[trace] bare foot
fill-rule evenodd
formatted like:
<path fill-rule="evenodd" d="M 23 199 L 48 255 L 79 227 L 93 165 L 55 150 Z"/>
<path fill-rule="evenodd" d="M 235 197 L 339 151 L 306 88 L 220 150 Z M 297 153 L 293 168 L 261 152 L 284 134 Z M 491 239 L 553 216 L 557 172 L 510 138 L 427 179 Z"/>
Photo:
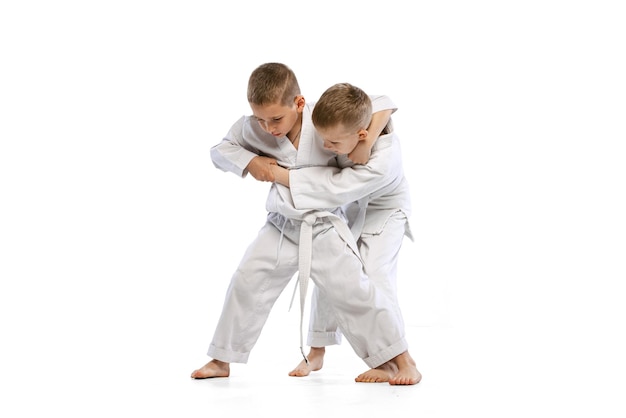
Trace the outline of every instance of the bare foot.
<path fill-rule="evenodd" d="M 228 377 L 230 372 L 230 368 L 228 363 L 213 359 L 204 365 L 203 367 L 192 372 L 191 377 L 195 379 L 202 379 L 220 377 Z"/>
<path fill-rule="evenodd" d="M 307 376 L 313 371 L 317 371 L 321 369 L 323 365 L 323 360 L 325 352 L 325 347 L 311 347 L 310 351 L 307 357 L 309 361 L 308 365 L 303 359 L 296 368 L 289 372 L 289 376 L 302 377 Z"/>
<path fill-rule="evenodd" d="M 355 378 L 355 382 L 372 383 L 378 383 L 389 382 L 392 377 L 398 373 L 398 368 L 394 362 L 391 360 L 375 368 L 369 370 L 361 374 Z"/>
<path fill-rule="evenodd" d="M 422 377 L 421 373 L 417 370 L 415 362 L 407 351 L 390 360 L 397 366 L 397 372 L 393 377 L 389 379 L 389 384 L 394 385 L 413 385 L 419 383 Z"/>

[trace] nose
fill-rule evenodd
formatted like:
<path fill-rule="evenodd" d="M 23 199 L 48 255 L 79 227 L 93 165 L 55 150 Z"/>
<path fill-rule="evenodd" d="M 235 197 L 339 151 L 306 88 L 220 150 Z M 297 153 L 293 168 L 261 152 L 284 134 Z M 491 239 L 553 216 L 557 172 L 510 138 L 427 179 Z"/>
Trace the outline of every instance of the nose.
<path fill-rule="evenodd" d="M 263 122 L 263 127 L 266 132 L 271 133 L 275 130 L 276 125 L 277 127 L 277 123 L 273 122 Z"/>

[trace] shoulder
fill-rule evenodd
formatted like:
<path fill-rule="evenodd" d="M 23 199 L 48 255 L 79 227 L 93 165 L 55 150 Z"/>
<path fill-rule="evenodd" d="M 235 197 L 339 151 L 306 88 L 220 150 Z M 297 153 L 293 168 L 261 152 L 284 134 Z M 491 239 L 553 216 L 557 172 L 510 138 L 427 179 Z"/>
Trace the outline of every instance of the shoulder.
<path fill-rule="evenodd" d="M 254 142 L 259 140 L 263 140 L 272 136 L 262 129 L 254 116 L 248 115 L 244 115 L 237 120 L 231 127 L 230 132 L 231 137 L 241 138 L 249 142 Z"/>
<path fill-rule="evenodd" d="M 370 99 L 372 103 L 373 111 L 374 112 L 381 110 L 391 110 L 394 114 L 397 109 L 396 104 L 392 101 L 390 97 L 385 95 L 369 95 Z"/>
<path fill-rule="evenodd" d="M 260 125 L 255 117 L 251 115 L 247 115 L 240 118 L 238 122 L 245 132 L 248 133 L 253 134 L 257 136 L 263 136 L 268 134 L 260 127 Z"/>

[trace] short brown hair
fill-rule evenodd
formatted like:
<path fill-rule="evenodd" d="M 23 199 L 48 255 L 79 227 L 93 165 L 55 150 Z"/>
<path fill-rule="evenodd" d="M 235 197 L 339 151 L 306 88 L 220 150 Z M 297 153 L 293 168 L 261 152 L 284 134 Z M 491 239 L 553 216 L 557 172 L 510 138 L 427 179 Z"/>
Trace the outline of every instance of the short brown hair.
<path fill-rule="evenodd" d="M 249 78 L 247 93 L 248 102 L 257 105 L 266 105 L 279 103 L 286 106 L 292 104 L 295 97 L 300 94 L 300 88 L 296 77 L 293 71 L 285 65 L 280 63 L 265 63 L 256 68 L 252 73 Z"/>
<path fill-rule="evenodd" d="M 369 125 L 372 115 L 372 105 L 369 96 L 361 89 L 348 83 L 338 83 L 327 89 L 321 96 L 319 100 L 315 105 L 312 114 L 312 121 L 317 128 L 328 128 L 341 125 L 349 129 L 366 129 Z"/>

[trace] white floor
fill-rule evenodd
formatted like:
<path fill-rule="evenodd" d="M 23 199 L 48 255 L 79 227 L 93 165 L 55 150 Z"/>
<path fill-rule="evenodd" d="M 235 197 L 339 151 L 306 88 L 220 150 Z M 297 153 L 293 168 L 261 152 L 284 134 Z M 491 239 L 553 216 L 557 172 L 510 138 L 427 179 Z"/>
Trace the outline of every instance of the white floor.
<path fill-rule="evenodd" d="M 103 243 L 100 251 L 91 259 L 88 247 L 81 258 L 61 245 L 41 247 L 36 258 L 25 252 L 11 259 L 11 275 L 3 277 L 0 294 L 1 342 L 0 347 L 0 417 L 178 417 L 244 413 L 272 416 L 318 417 L 329 412 L 365 415 L 410 415 L 414 417 L 579 417 L 624 418 L 626 414 L 626 350 L 623 293 L 616 284 L 621 276 L 619 266 L 583 259 L 566 268 L 555 262 L 518 265 L 504 258 L 497 262 L 475 250 L 473 260 L 458 258 L 466 263 L 437 263 L 437 256 L 414 257 L 415 244 L 405 245 L 410 252 L 401 263 L 400 295 L 411 353 L 424 377 L 420 384 L 409 387 L 356 383 L 353 378 L 367 369 L 346 344 L 329 348 L 324 369 L 302 379 L 286 375 L 299 361 L 298 309 L 288 310 L 291 284 L 277 302 L 247 365 L 233 365 L 228 379 L 192 380 L 189 374 L 209 359 L 205 356 L 238 251 L 201 254 L 190 245 L 178 253 L 177 240 L 163 240 L 141 252 L 121 241 Z M 442 295 L 437 279 L 444 276 L 446 287 Z M 445 255 L 445 249 L 434 248 L 435 253 Z M 425 272 L 424 264 L 434 266 Z"/>
<path fill-rule="evenodd" d="M 326 365 L 322 370 L 304 378 L 290 378 L 286 372 L 299 361 L 296 338 L 292 345 L 280 331 L 283 326 L 293 326 L 294 322 L 277 320 L 280 314 L 271 318 L 248 365 L 233 365 L 230 378 L 195 380 L 189 378 L 190 371 L 205 363 L 204 345 L 196 344 L 187 326 L 165 323 L 161 333 L 156 327 L 142 328 L 136 317 L 125 324 L 115 323 L 116 329 L 89 330 L 58 328 L 63 339 L 52 340 L 46 335 L 23 335 L 26 346 L 16 339 L 6 343 L 16 349 L 13 357 L 3 356 L 1 417 L 63 416 L 68 417 L 155 417 L 210 416 L 225 414 L 314 417 L 347 413 L 363 416 L 408 414 L 414 417 L 548 417 L 565 416 L 624 417 L 624 363 L 615 347 L 574 347 L 568 353 L 564 344 L 554 347 L 555 340 L 539 333 L 531 344 L 523 340 L 534 337 L 526 330 L 516 339 L 516 330 L 481 330 L 421 327 L 408 327 L 412 353 L 424 377 L 418 385 L 408 387 L 355 383 L 352 378 L 366 369 L 346 345 L 328 349 Z"/>

